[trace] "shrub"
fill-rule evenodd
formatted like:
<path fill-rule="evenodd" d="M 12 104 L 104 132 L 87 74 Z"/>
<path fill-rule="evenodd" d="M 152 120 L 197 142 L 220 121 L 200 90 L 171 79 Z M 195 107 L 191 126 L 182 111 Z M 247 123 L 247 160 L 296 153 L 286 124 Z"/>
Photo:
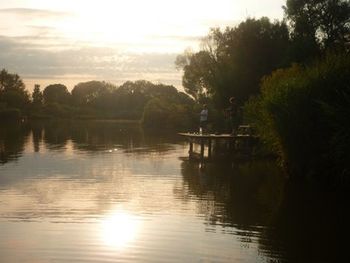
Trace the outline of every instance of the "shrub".
<path fill-rule="evenodd" d="M 181 104 L 172 103 L 164 99 L 154 98 L 149 101 L 145 106 L 143 115 L 142 119 L 142 123 L 146 128 L 165 129 L 174 129 L 179 130 L 191 127 L 192 121 L 192 112 L 190 106 Z"/>
<path fill-rule="evenodd" d="M 21 111 L 19 109 L 13 108 L 7 108 L 0 110 L 0 120 L 19 120 L 21 117 Z"/>
<path fill-rule="evenodd" d="M 338 179 L 348 177 L 350 161 L 349 151 L 350 143 L 350 127 L 349 123 L 350 103 L 350 54 L 328 54 L 326 57 L 310 66 L 305 67 L 294 65 L 288 69 L 276 71 L 262 81 L 261 95 L 250 100 L 245 106 L 245 115 L 255 126 L 264 142 L 279 156 L 282 163 L 292 177 L 304 177 L 310 175 L 326 178 Z"/>
<path fill-rule="evenodd" d="M 77 111 L 76 108 L 61 104 L 55 103 L 50 103 L 46 105 L 45 105 L 43 109 L 45 109 L 43 111 L 44 115 L 46 115 L 50 116 L 54 118 L 71 118 L 76 115 Z"/>

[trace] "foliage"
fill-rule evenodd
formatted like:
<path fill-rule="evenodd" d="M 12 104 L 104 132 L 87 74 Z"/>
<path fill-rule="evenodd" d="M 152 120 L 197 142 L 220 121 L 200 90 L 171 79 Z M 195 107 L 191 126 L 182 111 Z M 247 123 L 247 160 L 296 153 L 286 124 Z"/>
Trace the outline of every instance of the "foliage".
<path fill-rule="evenodd" d="M 324 176 L 333 175 L 336 180 L 349 176 L 350 166 L 350 157 L 348 149 L 350 148 L 350 128 L 348 118 L 350 110 L 350 54 L 329 54 L 324 58 L 313 65 L 306 67 L 295 65 L 288 69 L 275 71 L 269 76 L 265 78 L 262 84 L 262 94 L 248 102 L 245 107 L 245 113 L 249 120 L 253 122 L 261 137 L 281 159 L 282 163 L 292 177 L 304 177 L 310 175 Z"/>
<path fill-rule="evenodd" d="M 56 103 L 49 103 L 45 104 L 41 112 L 45 115 L 42 116 L 45 116 L 53 118 L 70 118 L 78 116 L 79 112 L 79 111 L 77 108 L 67 105 Z"/>
<path fill-rule="evenodd" d="M 101 81 L 88 81 L 90 82 L 85 82 L 77 84 L 73 89 L 71 93 L 72 93 L 72 97 L 74 104 L 81 106 L 93 105 L 94 106 L 99 103 L 98 101 L 107 94 L 110 95 L 111 92 L 117 88 L 112 84 Z"/>
<path fill-rule="evenodd" d="M 259 84 L 261 77 L 275 69 L 287 65 L 287 48 L 289 44 L 289 36 L 288 29 L 285 23 L 281 22 L 277 22 L 271 23 L 267 17 L 258 20 L 249 18 L 234 28 L 227 27 L 224 31 L 217 29 L 212 29 L 209 35 L 203 42 L 203 47 L 201 51 L 193 54 L 187 52 L 177 58 L 176 63 L 178 68 L 183 68 L 184 72 L 183 79 L 183 85 L 187 93 L 193 96 L 199 103 L 203 97 L 210 97 L 218 108 L 221 108 L 228 104 L 228 100 L 231 96 L 235 96 L 241 103 L 251 96 L 259 92 Z"/>
<path fill-rule="evenodd" d="M 51 84 L 45 88 L 43 92 L 44 102 L 47 104 L 52 103 L 69 104 L 71 95 L 68 90 L 66 86 L 62 84 Z"/>
<path fill-rule="evenodd" d="M 0 120 L 19 120 L 21 117 L 21 113 L 19 109 L 13 108 L 8 108 L 4 109 L 0 109 Z"/>
<path fill-rule="evenodd" d="M 118 89 L 114 91 L 113 96 L 115 102 L 116 102 L 113 108 L 114 112 L 117 112 L 116 116 L 119 118 L 130 119 L 141 119 L 145 105 L 150 98 L 148 92 L 154 86 L 151 82 L 141 80 L 133 82 L 128 81 L 121 85 Z"/>
<path fill-rule="evenodd" d="M 188 95 L 177 91 L 175 87 L 167 85 L 159 84 L 154 84 L 150 82 L 142 80 L 133 82 L 129 81 L 120 86 L 113 94 L 113 99 L 115 102 L 114 111 L 120 119 L 123 115 L 129 119 L 140 119 L 143 117 L 145 106 L 146 108 L 147 103 L 153 99 L 158 99 L 162 101 L 162 104 L 172 103 L 178 105 L 189 105 L 193 103 L 192 99 L 190 99 Z"/>
<path fill-rule="evenodd" d="M 155 84 L 142 80 L 133 82 L 128 81 L 119 87 L 117 87 L 109 83 L 97 81 L 91 81 L 77 84 L 70 94 L 64 85 L 60 84 L 53 84 L 45 88 L 43 94 L 40 90 L 39 86 L 35 86 L 32 96 L 32 103 L 27 113 L 30 118 L 58 118 L 95 119 L 113 119 L 136 120 L 141 120 L 144 112 L 145 105 L 150 101 L 154 99 L 160 100 L 162 105 L 171 104 L 169 120 L 169 124 L 177 123 L 179 127 L 183 127 L 178 116 L 188 113 L 193 104 L 193 100 L 189 96 L 182 92 L 178 92 L 175 87 L 161 84 Z M 184 126 L 188 126 L 186 119 Z M 41 103 L 44 98 L 44 104 Z"/>
<path fill-rule="evenodd" d="M 143 125 L 147 128 L 158 129 L 169 129 L 169 128 L 177 130 L 186 129 L 190 128 L 193 123 L 192 120 L 192 116 L 193 112 L 190 107 L 185 105 L 177 104 L 168 100 L 163 100 L 159 98 L 154 98 L 149 101 L 145 107 L 143 115 L 142 120 Z"/>
<path fill-rule="evenodd" d="M 182 64 L 184 72 L 183 79 L 183 84 L 185 91 L 199 101 L 203 98 L 207 97 L 209 92 L 215 84 L 214 74 L 216 69 L 215 68 L 215 60 L 211 57 L 209 53 L 205 51 L 201 51 L 194 54 L 185 54 L 189 57 L 186 59 L 183 55 L 177 57 L 177 67 L 181 67 L 180 63 L 184 63 L 184 61 L 188 61 L 188 64 Z"/>
<path fill-rule="evenodd" d="M 43 94 L 40 89 L 40 85 L 35 85 L 32 95 L 32 101 L 35 106 L 42 106 L 44 97 L 43 98 Z"/>
<path fill-rule="evenodd" d="M 286 18 L 292 30 L 292 37 L 294 45 L 294 55 L 297 57 L 298 61 L 302 61 L 306 58 L 311 58 L 317 54 L 319 49 L 339 47 L 337 48 L 345 48 L 346 37 L 350 32 L 350 2 L 347 0 L 287 0 L 284 9 Z"/>
<path fill-rule="evenodd" d="M 28 93 L 25 89 L 25 85 L 19 75 L 9 73 L 4 69 L 0 71 L 0 103 L 6 104 L 6 107 L 22 109 L 23 110 L 29 102 L 29 97 Z"/>
<path fill-rule="evenodd" d="M 11 74 L 6 71 L 8 70 L 2 69 L 0 73 L 0 91 L 13 90 L 19 90 L 24 91 L 25 87 L 23 82 L 21 78 L 16 74 Z"/>
<path fill-rule="evenodd" d="M 145 127 L 159 129 L 170 128 L 178 130 L 190 128 L 193 124 L 193 111 L 194 101 L 190 97 L 183 93 L 177 91 L 175 87 L 159 84 L 155 85 L 151 85 L 148 81 L 142 90 L 138 91 L 144 94 L 147 102 L 144 107 L 142 118 L 142 122 Z"/>

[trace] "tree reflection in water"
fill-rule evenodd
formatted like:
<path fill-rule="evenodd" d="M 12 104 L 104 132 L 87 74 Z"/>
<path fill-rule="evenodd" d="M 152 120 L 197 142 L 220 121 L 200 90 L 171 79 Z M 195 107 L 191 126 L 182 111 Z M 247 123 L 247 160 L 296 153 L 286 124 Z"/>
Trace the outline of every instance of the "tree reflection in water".
<path fill-rule="evenodd" d="M 0 126 L 0 165 L 6 163 L 10 161 L 14 161 L 21 156 L 24 149 L 24 146 L 27 140 L 30 133 L 30 130 L 28 126 L 19 122 L 11 122 L 9 123 L 2 123 Z"/>
<path fill-rule="evenodd" d="M 271 216 L 271 214 L 279 204 L 281 197 L 284 181 L 278 168 L 270 162 L 262 162 L 245 163 L 233 166 L 221 163 L 217 164 L 207 164 L 201 167 L 197 164 L 186 161 L 182 163 L 182 173 L 184 181 L 182 192 L 185 199 L 190 199 L 195 198 L 200 200 L 199 212 L 204 214 L 210 224 L 220 224 L 224 226 L 237 226 L 241 229 L 251 229 L 265 224 Z"/>
<path fill-rule="evenodd" d="M 195 199 L 198 203 L 197 208 L 199 213 L 204 215 L 208 224 L 214 226 L 219 225 L 228 231 L 233 228 L 236 234 L 242 242 L 258 242 L 261 253 L 271 256 L 280 262 L 337 262 L 346 251 L 344 241 L 347 236 L 343 231 L 349 221 L 347 198 L 338 193 L 321 190 L 318 186 L 287 182 L 279 169 L 274 162 L 263 161 L 245 162 L 233 165 L 215 164 L 208 164 L 202 165 L 184 160 L 182 166 L 183 184 L 181 189 L 176 189 L 176 193 L 186 200 L 191 200 Z"/>
<path fill-rule="evenodd" d="M 113 149 L 117 146 L 127 152 L 129 150 L 142 153 L 149 151 L 161 152 L 169 150 L 169 145 L 163 143 L 164 141 L 168 142 L 171 141 L 175 142 L 181 140 L 172 134 L 162 134 L 162 136 L 152 133 L 148 133 L 141 128 L 140 124 L 132 122 L 130 123 L 121 123 L 113 121 L 37 121 L 30 124 L 33 133 L 38 134 L 43 133 L 43 137 L 46 147 L 55 150 L 63 149 L 69 140 L 72 140 L 74 149 L 86 152 L 91 151 L 91 152 L 105 150 Z"/>

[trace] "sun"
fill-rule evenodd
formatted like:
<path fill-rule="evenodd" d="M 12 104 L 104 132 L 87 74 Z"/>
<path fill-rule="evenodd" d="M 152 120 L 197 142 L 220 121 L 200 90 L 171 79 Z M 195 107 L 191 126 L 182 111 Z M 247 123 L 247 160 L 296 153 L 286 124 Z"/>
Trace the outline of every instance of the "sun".
<path fill-rule="evenodd" d="M 211 27 L 216 27 L 222 24 L 227 25 L 226 21 L 235 21 L 239 19 L 241 7 L 239 1 L 225 0 L 217 0 L 214 5 L 212 0 L 195 0 L 191 1 L 185 0 L 170 1 L 158 0 L 93 0 L 89 1 L 83 0 L 62 0 L 58 1 L 36 0 L 28 0 L 27 8 L 51 11 L 47 14 L 57 14 L 53 16 L 39 16 L 26 23 L 25 31 L 29 29 L 27 23 L 32 30 L 46 29 L 45 36 L 56 44 L 52 49 L 101 47 L 126 53 L 181 53 L 187 47 L 196 47 L 200 38 L 206 35 Z"/>
<path fill-rule="evenodd" d="M 127 247 L 129 243 L 136 239 L 140 229 L 140 221 L 134 216 L 130 214 L 123 211 L 119 211 L 112 214 L 102 221 L 100 226 L 101 230 L 101 238 L 105 245 L 118 249 L 121 249 Z"/>
<path fill-rule="evenodd" d="M 161 7 L 161 1 L 154 1 L 154 8 L 146 1 L 137 1 L 133 0 L 127 1 L 114 1 L 103 0 L 99 1 L 74 1 L 74 5 L 70 7 L 72 16 L 61 22 L 56 26 L 67 38 L 76 39 L 80 41 L 90 43 L 117 44 L 128 43 L 126 44 L 138 43 L 147 41 L 147 37 L 157 34 L 166 30 L 164 18 L 160 10 L 156 10 Z"/>
<path fill-rule="evenodd" d="M 35 0 L 37 6 L 47 9 L 60 11 L 68 15 L 59 20 L 49 22 L 45 25 L 56 29 L 57 34 L 61 36 L 65 39 L 71 40 L 71 43 L 84 43 L 88 45 L 96 45 L 116 47 L 122 49 L 133 50 L 137 47 L 141 46 L 145 47 L 162 46 L 180 45 L 188 37 L 201 36 L 207 32 L 208 28 L 205 21 L 211 21 L 216 19 L 216 12 L 213 11 L 214 6 L 208 1 L 195 1 L 179 0 L 175 2 L 171 2 L 162 0 L 130 0 L 126 1 L 110 0 L 89 1 L 78 0 L 70 1 L 66 0 L 54 1 Z M 226 10 L 231 10 L 231 8 L 220 8 L 221 12 L 220 18 L 225 18 L 229 15 L 222 13 Z M 230 2 L 227 0 L 221 0 L 226 5 Z M 200 8 L 200 12 L 193 11 Z"/>

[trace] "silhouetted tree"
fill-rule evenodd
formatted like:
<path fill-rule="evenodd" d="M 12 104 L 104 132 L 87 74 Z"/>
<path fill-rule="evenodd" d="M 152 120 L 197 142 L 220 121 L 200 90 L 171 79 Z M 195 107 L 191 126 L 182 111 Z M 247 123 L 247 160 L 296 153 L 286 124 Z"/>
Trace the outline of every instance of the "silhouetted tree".
<path fill-rule="evenodd" d="M 350 2 L 347 0 L 287 0 L 284 9 L 287 20 L 292 30 L 292 37 L 294 45 L 294 55 L 298 61 L 302 61 L 306 58 L 312 58 L 317 54 L 319 49 L 338 47 L 344 48 L 346 41 L 346 37 L 350 32 Z"/>
<path fill-rule="evenodd" d="M 187 52 L 183 55 L 178 56 L 175 63 L 178 68 L 183 68 L 184 72 L 183 78 L 183 82 L 184 90 L 190 95 L 198 101 L 208 96 L 208 90 L 212 90 L 215 85 L 215 74 L 217 70 L 216 65 L 216 60 L 212 57 L 210 53 L 205 51 L 201 51 L 194 54 L 187 53 Z"/>
<path fill-rule="evenodd" d="M 62 84 L 53 84 L 46 87 L 43 92 L 44 101 L 46 104 L 51 103 L 69 104 L 70 100 L 70 94 L 66 86 Z"/>
<path fill-rule="evenodd" d="M 40 85 L 38 85 L 36 84 L 33 91 L 32 96 L 32 101 L 35 106 L 41 106 L 43 103 L 43 94 L 40 89 Z"/>
<path fill-rule="evenodd" d="M 0 103 L 5 105 L 5 107 L 11 107 L 20 109 L 24 109 L 25 105 L 29 102 L 29 97 L 28 93 L 25 89 L 25 85 L 19 75 L 15 74 L 8 73 L 8 71 L 4 69 L 0 71 Z"/>
<path fill-rule="evenodd" d="M 248 19 L 234 28 L 227 28 L 223 31 L 217 29 L 213 29 L 203 43 L 203 49 L 195 54 L 187 53 L 177 58 L 176 62 L 177 66 L 183 68 L 184 72 L 183 79 L 183 85 L 187 93 L 193 96 L 197 101 L 204 97 L 208 97 L 212 98 L 217 106 L 221 107 L 227 103 L 229 97 L 233 96 L 237 97 L 240 102 L 244 101 L 250 96 L 258 93 L 259 89 L 259 84 L 261 77 L 277 68 L 285 66 L 288 62 L 286 58 L 289 42 L 289 35 L 287 25 L 282 22 L 277 22 L 271 23 L 268 18 L 262 18 L 258 20 L 254 19 Z"/>
<path fill-rule="evenodd" d="M 112 84 L 101 81 L 88 81 L 90 82 L 85 82 L 77 84 L 73 89 L 72 92 L 72 97 L 75 104 L 81 106 L 91 105 L 95 103 L 96 103 L 96 101 L 102 98 L 104 94 L 110 93 L 117 88 Z"/>

